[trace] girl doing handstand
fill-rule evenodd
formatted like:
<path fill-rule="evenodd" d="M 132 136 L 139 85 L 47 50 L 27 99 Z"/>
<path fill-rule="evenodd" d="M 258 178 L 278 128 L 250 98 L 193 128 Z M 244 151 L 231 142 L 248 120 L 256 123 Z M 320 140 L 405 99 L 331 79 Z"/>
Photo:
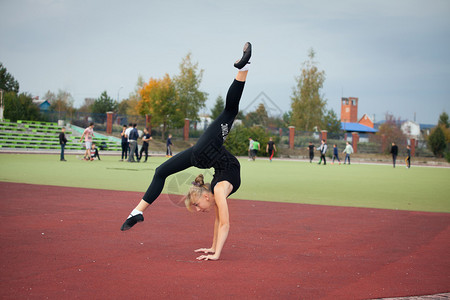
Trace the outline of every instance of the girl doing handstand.
<path fill-rule="evenodd" d="M 193 166 L 202 169 L 214 168 L 215 172 L 211 183 L 204 183 L 203 175 L 197 176 L 185 199 L 185 203 L 188 209 L 205 213 L 214 207 L 215 212 L 214 235 L 212 246 L 208 248 L 201 248 L 194 251 L 205 254 L 196 258 L 200 260 L 215 260 L 219 259 L 229 231 L 229 214 L 227 202 L 227 198 L 238 190 L 240 183 L 240 165 L 237 159 L 224 148 L 223 144 L 239 111 L 239 104 L 245 84 L 252 47 L 250 43 L 245 43 L 242 58 L 233 65 L 239 70 L 228 91 L 224 110 L 220 115 L 206 130 L 194 146 L 177 154 L 159 166 L 156 170 L 151 183 L 143 198 L 121 227 L 122 231 L 128 230 L 137 223 L 144 220 L 143 213 L 156 199 L 162 191 L 166 178 L 171 175 Z"/>

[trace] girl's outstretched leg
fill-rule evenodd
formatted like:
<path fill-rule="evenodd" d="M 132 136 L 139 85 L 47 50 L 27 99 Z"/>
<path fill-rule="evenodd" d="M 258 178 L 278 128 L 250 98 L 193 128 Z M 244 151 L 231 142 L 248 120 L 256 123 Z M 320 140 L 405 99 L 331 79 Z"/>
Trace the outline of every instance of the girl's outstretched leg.
<path fill-rule="evenodd" d="M 127 219 L 123 224 L 121 228 L 122 231 L 128 230 L 136 224 L 136 223 L 144 221 L 143 212 L 155 201 L 162 191 L 166 178 L 171 175 L 177 173 L 186 169 L 192 166 L 191 159 L 192 152 L 192 148 L 190 148 L 176 155 L 165 162 L 156 169 L 151 183 L 144 196 L 140 202 L 134 210 L 130 214 Z"/>

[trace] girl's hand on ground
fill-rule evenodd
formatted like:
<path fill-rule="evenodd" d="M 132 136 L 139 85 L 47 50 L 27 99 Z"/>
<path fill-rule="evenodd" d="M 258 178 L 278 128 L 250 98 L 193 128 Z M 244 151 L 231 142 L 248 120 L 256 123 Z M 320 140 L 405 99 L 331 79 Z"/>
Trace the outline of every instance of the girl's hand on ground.
<path fill-rule="evenodd" d="M 194 252 L 202 252 L 208 254 L 206 253 L 210 253 L 214 254 L 215 253 L 215 249 L 211 248 L 202 248 L 194 250 Z"/>
<path fill-rule="evenodd" d="M 218 257 L 214 254 L 215 255 L 202 255 L 198 257 L 197 256 L 197 260 L 217 260 L 220 258 Z"/>

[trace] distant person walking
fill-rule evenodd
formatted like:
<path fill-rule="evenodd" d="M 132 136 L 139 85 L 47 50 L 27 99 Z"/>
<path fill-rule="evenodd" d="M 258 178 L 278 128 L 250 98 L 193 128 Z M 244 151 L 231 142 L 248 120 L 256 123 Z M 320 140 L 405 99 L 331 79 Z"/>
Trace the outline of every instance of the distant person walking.
<path fill-rule="evenodd" d="M 274 138 L 270 137 L 266 147 L 266 152 L 268 153 L 270 162 L 271 162 L 275 152 L 277 151 L 275 143 L 274 144 L 273 139 Z"/>
<path fill-rule="evenodd" d="M 253 146 L 252 151 L 252 160 L 255 161 L 257 154 L 260 149 L 260 143 L 256 140 L 254 140 L 253 143 L 252 148 Z"/>
<path fill-rule="evenodd" d="M 123 125 L 123 129 L 121 133 L 121 143 L 122 153 L 121 160 L 119 161 L 127 160 L 128 148 L 129 147 L 128 142 L 128 138 L 126 134 L 127 126 L 125 125 Z"/>
<path fill-rule="evenodd" d="M 315 146 L 311 143 L 313 142 L 309 142 L 309 144 L 307 148 L 309 149 L 309 153 L 310 163 L 312 163 L 313 158 L 314 160 L 314 156 Z"/>
<path fill-rule="evenodd" d="M 411 164 L 411 150 L 409 145 L 407 145 L 407 157 L 405 159 L 406 167 L 409 168 L 410 168 Z"/>
<path fill-rule="evenodd" d="M 93 127 L 94 129 L 94 123 L 91 122 L 89 126 L 84 131 L 80 139 L 80 143 L 83 139 L 84 136 L 85 140 L 85 147 L 86 149 L 84 157 L 85 160 L 90 160 L 91 155 L 90 150 L 92 146 L 92 141 L 94 136 L 94 132 Z"/>
<path fill-rule="evenodd" d="M 320 151 L 320 159 L 318 164 L 320 165 L 323 158 L 324 164 L 325 166 L 326 164 L 326 159 L 325 155 L 327 151 L 327 145 L 325 140 L 323 139 L 321 142 L 321 146 L 318 148 L 316 149 Z"/>
<path fill-rule="evenodd" d="M 346 147 L 343 152 L 344 153 L 346 154 L 345 157 L 344 163 L 345 165 L 348 159 L 348 163 L 350 166 L 350 156 L 353 152 L 353 148 L 347 140 L 346 145 Z"/>
<path fill-rule="evenodd" d="M 139 155 L 140 153 L 138 160 L 139 162 L 142 158 L 143 151 L 145 154 L 145 161 L 143 162 L 147 162 L 148 157 L 149 141 L 153 139 L 152 138 L 150 134 L 146 128 L 144 128 L 144 133 L 142 137 L 142 139 L 143 143 Z"/>
<path fill-rule="evenodd" d="M 166 144 L 166 157 L 172 157 L 173 155 L 172 150 L 171 148 L 173 144 L 172 143 L 172 136 L 173 135 L 169 134 Z"/>
<path fill-rule="evenodd" d="M 67 140 L 65 136 L 65 127 L 62 127 L 59 136 L 59 142 L 61 147 L 60 160 L 61 161 L 66 161 L 64 155 L 65 148 L 67 141 Z"/>
<path fill-rule="evenodd" d="M 334 144 L 333 147 L 333 152 L 332 163 L 333 165 L 336 158 L 339 163 L 339 165 L 341 164 L 338 154 L 338 149 L 336 144 Z"/>
<path fill-rule="evenodd" d="M 254 141 L 253 140 L 250 136 L 249 138 L 249 142 L 248 155 L 249 159 L 248 159 L 249 161 L 252 160 L 252 156 L 253 144 Z"/>
<path fill-rule="evenodd" d="M 137 124 L 133 124 L 133 127 L 130 132 L 129 138 L 130 152 L 128 160 L 128 162 L 136 162 L 136 160 L 134 158 L 137 147 L 137 141 L 139 137 L 139 134 L 136 127 L 137 127 Z"/>
<path fill-rule="evenodd" d="M 397 156 L 398 156 L 398 147 L 395 143 L 394 141 L 392 144 L 392 145 L 390 153 L 392 154 L 393 163 L 393 167 L 395 168 Z"/>

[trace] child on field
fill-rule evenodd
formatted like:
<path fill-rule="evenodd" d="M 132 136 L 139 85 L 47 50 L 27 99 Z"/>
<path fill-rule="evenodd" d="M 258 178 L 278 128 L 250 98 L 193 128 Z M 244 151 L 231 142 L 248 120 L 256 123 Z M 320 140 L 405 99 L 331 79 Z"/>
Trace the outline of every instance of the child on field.
<path fill-rule="evenodd" d="M 338 154 L 338 149 L 336 144 L 334 144 L 333 147 L 333 154 L 332 163 L 333 165 L 336 158 L 339 163 L 339 165 L 341 164 Z"/>

